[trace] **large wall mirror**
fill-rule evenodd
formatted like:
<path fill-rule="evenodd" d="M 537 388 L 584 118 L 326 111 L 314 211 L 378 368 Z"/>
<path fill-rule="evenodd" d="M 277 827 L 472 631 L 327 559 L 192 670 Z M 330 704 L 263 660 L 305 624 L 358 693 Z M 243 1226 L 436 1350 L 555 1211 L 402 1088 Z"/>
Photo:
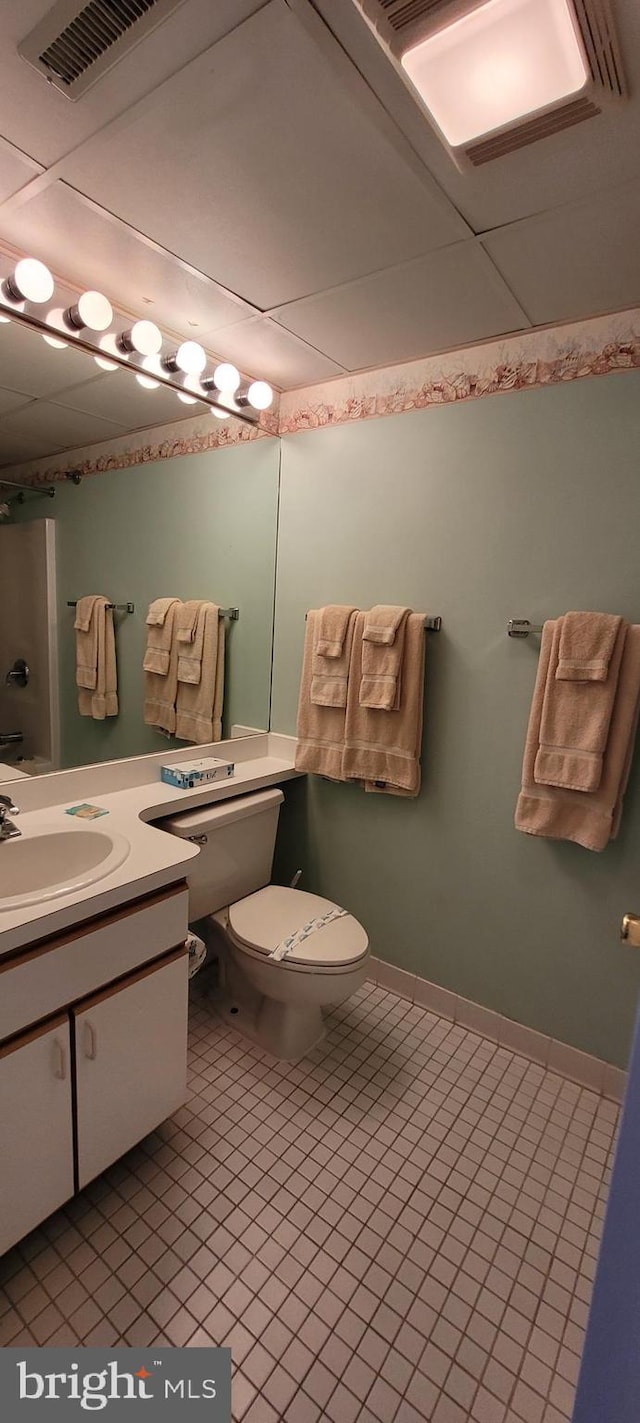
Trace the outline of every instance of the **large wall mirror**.
<path fill-rule="evenodd" d="M 0 325 L 0 477 L 12 482 L 31 481 L 35 459 L 78 469 L 89 446 L 93 457 L 113 450 L 112 440 L 144 446 L 140 431 L 150 429 L 143 462 L 83 475 L 79 483 L 56 478 L 54 497 L 21 493 L 8 484 L 0 487 L 0 779 L 163 750 L 163 744 L 190 750 L 188 742 L 165 739 L 143 721 L 143 663 L 148 605 L 156 598 L 204 599 L 239 612 L 236 620 L 226 619 L 223 736 L 268 728 L 269 713 L 280 441 L 263 435 L 198 453 L 188 453 L 194 427 L 215 418 L 201 406 L 183 406 L 172 389 L 142 389 L 132 370 L 101 371 L 86 352 L 49 347 L 38 333 L 5 321 Z M 117 606 L 114 613 L 119 713 L 100 722 L 78 713 L 73 603 L 89 593 L 103 594 Z M 173 423 L 164 441 L 155 428 Z"/>

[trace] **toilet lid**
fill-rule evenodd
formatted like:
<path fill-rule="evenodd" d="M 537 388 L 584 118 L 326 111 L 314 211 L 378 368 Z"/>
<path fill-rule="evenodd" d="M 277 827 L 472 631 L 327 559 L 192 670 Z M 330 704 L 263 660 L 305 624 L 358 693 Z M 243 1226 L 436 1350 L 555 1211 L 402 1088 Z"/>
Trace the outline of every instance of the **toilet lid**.
<path fill-rule="evenodd" d="M 235 937 L 250 948 L 269 954 L 284 940 L 310 922 L 338 908 L 333 902 L 313 894 L 280 886 L 271 885 L 231 905 L 229 911 L 230 926 Z M 341 966 L 361 959 L 368 949 L 368 939 L 364 929 L 353 916 L 346 914 L 321 926 L 295 947 L 284 961 L 329 967 Z"/>

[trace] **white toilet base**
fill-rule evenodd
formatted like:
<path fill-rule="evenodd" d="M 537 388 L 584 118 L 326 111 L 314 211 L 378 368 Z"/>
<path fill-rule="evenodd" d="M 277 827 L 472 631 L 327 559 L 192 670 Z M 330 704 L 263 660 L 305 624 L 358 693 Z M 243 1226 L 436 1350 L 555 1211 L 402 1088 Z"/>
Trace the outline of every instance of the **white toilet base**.
<path fill-rule="evenodd" d="M 274 1056 L 286 1061 L 296 1061 L 308 1053 L 326 1036 L 321 1009 L 316 1005 L 305 1006 L 264 998 L 259 1008 L 255 1026 L 256 1041 Z"/>

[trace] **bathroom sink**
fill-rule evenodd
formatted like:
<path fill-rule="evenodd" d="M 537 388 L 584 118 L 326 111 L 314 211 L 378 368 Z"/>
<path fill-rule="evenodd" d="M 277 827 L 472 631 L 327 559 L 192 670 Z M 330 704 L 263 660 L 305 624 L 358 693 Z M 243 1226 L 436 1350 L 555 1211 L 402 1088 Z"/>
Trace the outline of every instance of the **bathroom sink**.
<path fill-rule="evenodd" d="M 17 838 L 0 842 L 0 913 L 54 899 L 81 889 L 109 875 L 123 863 L 130 851 L 128 839 L 116 832 L 73 825 L 66 827 L 43 824 L 35 831 Z"/>

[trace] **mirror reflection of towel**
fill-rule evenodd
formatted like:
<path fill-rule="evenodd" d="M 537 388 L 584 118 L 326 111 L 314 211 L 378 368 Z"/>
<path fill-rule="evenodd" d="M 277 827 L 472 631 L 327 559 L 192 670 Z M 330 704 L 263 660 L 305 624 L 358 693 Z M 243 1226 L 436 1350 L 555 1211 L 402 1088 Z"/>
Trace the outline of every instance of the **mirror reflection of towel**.
<path fill-rule="evenodd" d="M 78 650 L 78 662 L 76 678 L 78 685 L 78 707 L 80 715 L 99 720 L 118 715 L 117 676 L 113 614 L 112 608 L 107 606 L 110 600 L 102 595 L 92 595 L 79 601 L 76 617 L 76 634 L 77 644 L 83 639 L 82 651 Z M 80 682 L 80 676 L 84 674 L 87 680 Z M 89 613 L 86 604 L 92 604 Z M 94 665 L 89 666 L 90 659 Z"/>
<path fill-rule="evenodd" d="M 201 644 L 201 667 L 199 682 L 177 681 L 177 691 L 175 735 L 179 738 L 201 745 L 221 740 L 222 734 L 222 715 L 224 683 L 225 637 L 224 620 L 219 616 L 220 608 L 209 602 L 202 602 L 198 616 L 194 649 Z"/>

